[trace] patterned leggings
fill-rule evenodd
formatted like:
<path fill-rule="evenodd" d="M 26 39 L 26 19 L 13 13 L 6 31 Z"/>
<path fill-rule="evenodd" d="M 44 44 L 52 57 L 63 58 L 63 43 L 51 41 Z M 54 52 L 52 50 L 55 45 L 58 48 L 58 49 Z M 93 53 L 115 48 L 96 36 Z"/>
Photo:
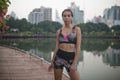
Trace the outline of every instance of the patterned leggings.
<path fill-rule="evenodd" d="M 59 49 L 56 54 L 56 56 L 54 62 L 54 68 L 57 69 L 63 69 L 64 66 L 68 72 L 70 72 L 70 68 L 73 62 L 75 56 L 75 52 L 67 52 Z"/>

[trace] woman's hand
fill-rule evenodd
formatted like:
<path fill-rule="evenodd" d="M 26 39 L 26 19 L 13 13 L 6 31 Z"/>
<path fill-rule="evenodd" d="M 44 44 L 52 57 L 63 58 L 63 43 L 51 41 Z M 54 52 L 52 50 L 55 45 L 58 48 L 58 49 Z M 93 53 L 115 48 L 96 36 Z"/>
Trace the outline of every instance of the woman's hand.
<path fill-rule="evenodd" d="M 48 70 L 50 73 L 53 69 L 53 63 L 51 63 L 48 68 Z"/>
<path fill-rule="evenodd" d="M 73 74 L 76 70 L 76 64 L 72 64 L 70 68 L 70 72 L 73 72 Z"/>

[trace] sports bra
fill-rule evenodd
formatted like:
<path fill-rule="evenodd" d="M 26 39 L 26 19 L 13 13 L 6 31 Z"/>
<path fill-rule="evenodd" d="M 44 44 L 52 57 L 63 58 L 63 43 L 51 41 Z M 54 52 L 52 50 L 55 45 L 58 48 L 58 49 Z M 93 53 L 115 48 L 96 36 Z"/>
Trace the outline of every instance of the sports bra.
<path fill-rule="evenodd" d="M 75 25 L 72 29 L 71 33 L 68 35 L 63 35 L 62 33 L 62 29 L 60 29 L 59 37 L 59 41 L 60 45 L 62 43 L 69 43 L 76 44 L 76 38 Z"/>

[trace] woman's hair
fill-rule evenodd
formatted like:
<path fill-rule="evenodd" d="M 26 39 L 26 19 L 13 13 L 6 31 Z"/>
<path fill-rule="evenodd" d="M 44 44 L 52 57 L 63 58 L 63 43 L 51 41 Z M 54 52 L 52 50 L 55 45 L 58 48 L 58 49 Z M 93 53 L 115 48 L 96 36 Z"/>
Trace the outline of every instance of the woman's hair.
<path fill-rule="evenodd" d="M 73 14 L 71 10 L 69 9 L 65 9 L 62 13 L 62 17 L 65 11 L 66 11 L 70 12 L 72 17 L 73 17 Z"/>

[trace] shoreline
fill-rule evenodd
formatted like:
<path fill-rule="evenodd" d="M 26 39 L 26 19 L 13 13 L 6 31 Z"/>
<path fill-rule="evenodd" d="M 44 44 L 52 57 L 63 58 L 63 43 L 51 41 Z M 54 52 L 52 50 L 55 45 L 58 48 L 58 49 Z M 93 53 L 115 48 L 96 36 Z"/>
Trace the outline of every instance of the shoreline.
<path fill-rule="evenodd" d="M 13 35 L 3 34 L 5 35 L 0 35 L 0 39 L 9 38 L 55 38 L 55 35 Z M 101 39 L 120 39 L 120 36 L 86 36 L 84 35 L 81 37 L 86 38 L 95 38 L 98 39 L 96 38 Z"/>

